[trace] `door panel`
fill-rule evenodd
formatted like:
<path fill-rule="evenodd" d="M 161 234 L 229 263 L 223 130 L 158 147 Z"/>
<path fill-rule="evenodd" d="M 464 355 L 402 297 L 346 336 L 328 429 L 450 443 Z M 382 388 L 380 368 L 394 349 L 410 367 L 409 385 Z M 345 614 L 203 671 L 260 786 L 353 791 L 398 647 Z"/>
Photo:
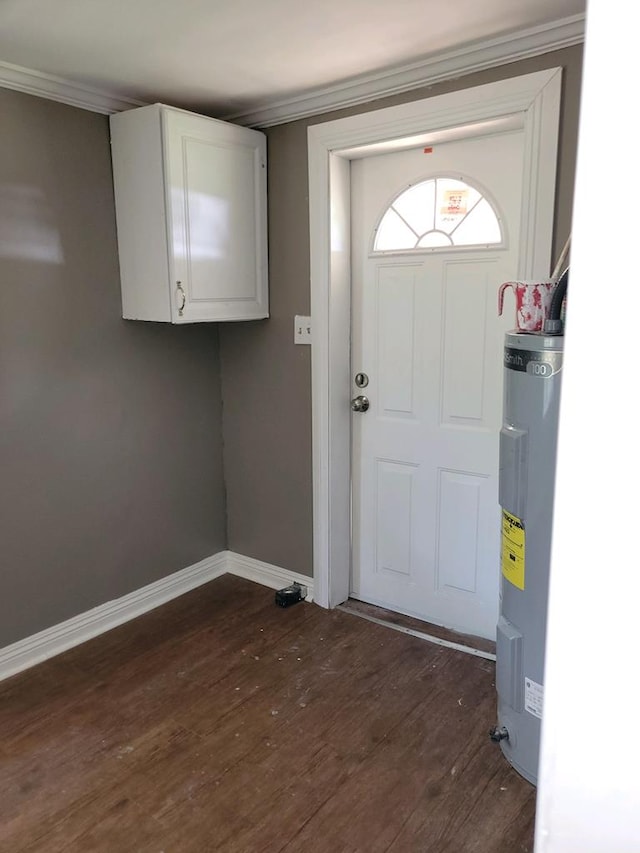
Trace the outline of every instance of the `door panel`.
<path fill-rule="evenodd" d="M 376 567 L 379 572 L 391 572 L 411 577 L 411 526 L 413 514 L 413 487 L 417 466 L 405 465 L 378 459 L 376 465 Z"/>
<path fill-rule="evenodd" d="M 441 370 L 442 399 L 441 424 L 467 424 L 477 428 L 484 425 L 487 414 L 487 399 L 488 385 L 486 352 L 487 346 L 487 329 L 485 319 L 489 310 L 495 310 L 494 300 L 490 300 L 491 283 L 495 281 L 497 271 L 495 262 L 490 259 L 486 261 L 444 263 L 443 280 L 444 303 L 443 316 L 443 340 Z"/>
<path fill-rule="evenodd" d="M 502 340 L 509 323 L 496 315 L 498 284 L 516 276 L 523 153 L 523 134 L 514 132 L 442 145 L 426 156 L 421 149 L 361 159 L 352 163 L 352 373 L 366 372 L 370 380 L 366 392 L 371 404 L 367 413 L 354 413 L 352 420 L 352 596 L 464 632 L 494 638 L 497 618 L 499 566 L 498 442 L 502 403 Z M 427 178 L 443 175 L 460 178 L 481 186 L 500 212 L 505 238 L 503 246 L 429 250 L 425 252 L 372 254 L 375 227 L 390 202 L 402 189 Z"/>
<path fill-rule="evenodd" d="M 415 417 L 414 406 L 414 388 L 416 380 L 414 319 L 416 312 L 416 288 L 419 284 L 417 273 L 420 268 L 406 267 L 387 267 L 379 269 L 376 283 L 377 345 L 375 356 L 375 364 L 379 381 L 379 392 L 377 398 L 378 414 L 393 418 Z"/>

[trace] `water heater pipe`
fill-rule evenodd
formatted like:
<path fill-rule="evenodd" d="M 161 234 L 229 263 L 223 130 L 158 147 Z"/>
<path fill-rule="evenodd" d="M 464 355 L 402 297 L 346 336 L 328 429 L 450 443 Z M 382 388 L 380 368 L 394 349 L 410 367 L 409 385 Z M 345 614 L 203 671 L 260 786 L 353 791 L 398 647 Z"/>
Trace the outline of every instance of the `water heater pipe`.
<path fill-rule="evenodd" d="M 544 332 L 550 334 L 563 334 L 563 324 L 561 316 L 562 305 L 567 292 L 569 276 L 569 267 L 562 274 L 555 287 L 553 293 L 548 317 L 544 323 Z"/>

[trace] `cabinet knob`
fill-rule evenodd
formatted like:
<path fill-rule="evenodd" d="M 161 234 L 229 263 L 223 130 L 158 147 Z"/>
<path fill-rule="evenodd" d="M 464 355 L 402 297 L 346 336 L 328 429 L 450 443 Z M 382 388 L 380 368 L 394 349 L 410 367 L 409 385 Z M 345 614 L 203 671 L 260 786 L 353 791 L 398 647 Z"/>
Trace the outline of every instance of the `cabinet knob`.
<path fill-rule="evenodd" d="M 176 284 L 177 289 L 178 299 L 181 300 L 178 306 L 178 315 L 183 317 L 183 313 L 186 302 L 186 294 L 179 280 Z"/>

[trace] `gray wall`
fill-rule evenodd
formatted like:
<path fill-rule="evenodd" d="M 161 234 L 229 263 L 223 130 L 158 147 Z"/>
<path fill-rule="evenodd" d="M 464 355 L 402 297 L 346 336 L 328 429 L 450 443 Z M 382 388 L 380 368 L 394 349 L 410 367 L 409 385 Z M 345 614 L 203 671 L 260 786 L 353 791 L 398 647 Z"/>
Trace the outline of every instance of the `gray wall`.
<path fill-rule="evenodd" d="M 0 643 L 1 647 L 185 567 L 225 548 L 309 575 L 312 570 L 312 494 L 310 348 L 292 344 L 294 314 L 309 314 L 309 252 L 306 130 L 310 124 L 559 65 L 565 68 L 556 218 L 556 255 L 568 234 L 572 203 L 582 51 L 577 47 L 353 108 L 269 129 L 270 320 L 247 323 L 180 327 L 122 321 L 121 315 L 107 117 L 0 88 L 0 522 Z M 223 477 L 221 420 L 223 425 L 226 486 Z"/>
<path fill-rule="evenodd" d="M 293 315 L 310 313 L 307 159 L 307 126 L 321 122 L 552 67 L 564 67 L 554 258 L 569 234 L 577 140 L 582 48 L 577 46 L 361 106 L 268 129 L 269 185 L 269 248 L 271 319 L 260 323 L 229 325 L 221 328 L 221 345 L 229 549 L 309 575 L 312 571 L 312 496 L 310 348 L 292 344 Z"/>
<path fill-rule="evenodd" d="M 122 321 L 107 117 L 0 88 L 0 497 L 0 647 L 179 570 L 226 547 L 226 520 L 222 457 L 218 330 L 216 325 L 180 327 Z"/>

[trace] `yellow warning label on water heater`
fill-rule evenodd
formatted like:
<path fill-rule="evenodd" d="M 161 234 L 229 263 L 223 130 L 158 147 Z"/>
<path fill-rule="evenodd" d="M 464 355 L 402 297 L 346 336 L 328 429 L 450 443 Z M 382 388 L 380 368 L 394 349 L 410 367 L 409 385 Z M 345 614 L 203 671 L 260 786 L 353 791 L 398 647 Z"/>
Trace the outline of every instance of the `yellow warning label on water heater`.
<path fill-rule="evenodd" d="M 521 590 L 525 590 L 525 531 L 523 521 L 503 509 L 502 514 L 502 541 L 501 556 L 502 574 L 510 582 Z"/>

